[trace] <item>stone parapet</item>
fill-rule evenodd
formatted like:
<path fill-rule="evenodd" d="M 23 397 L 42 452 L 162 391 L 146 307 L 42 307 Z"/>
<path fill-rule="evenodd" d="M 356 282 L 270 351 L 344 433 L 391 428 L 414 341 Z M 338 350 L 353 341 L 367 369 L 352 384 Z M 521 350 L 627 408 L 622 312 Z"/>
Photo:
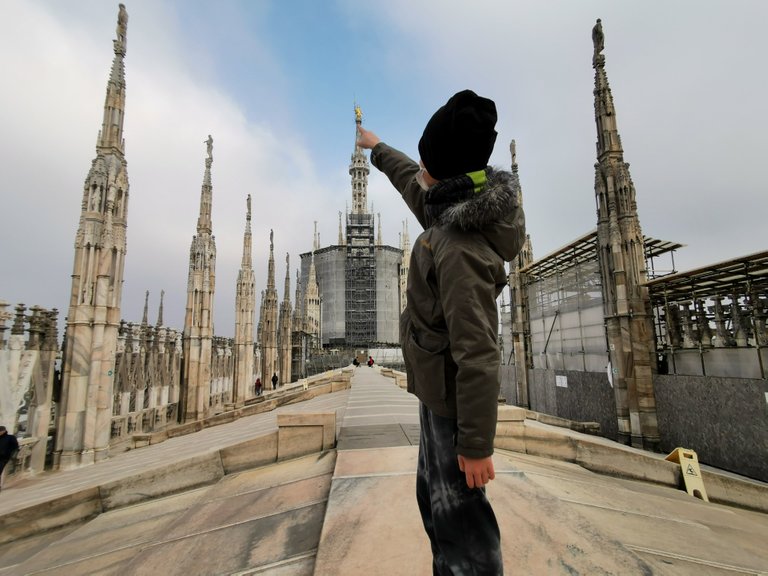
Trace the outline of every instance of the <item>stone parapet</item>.
<path fill-rule="evenodd" d="M 231 474 L 277 462 L 279 430 L 270 433 L 239 444 L 222 449 L 220 453 L 225 474 Z"/>
<path fill-rule="evenodd" d="M 568 428 L 580 432 L 596 435 L 600 435 L 601 429 L 599 422 L 583 422 L 575 421 L 539 412 L 529 410 L 525 410 L 527 419 L 533 420 L 553 426 Z"/>
<path fill-rule="evenodd" d="M 407 389 L 407 374 L 403 372 L 389 368 L 384 367 L 380 367 L 379 371 L 381 375 L 394 379 L 396 385 L 403 389 Z"/>
<path fill-rule="evenodd" d="M 0 515 L 0 544 L 17 540 L 32 535 L 90 519 L 104 512 L 213 484 L 227 475 L 309 454 L 327 451 L 334 448 L 336 440 L 335 412 L 323 413 L 278 414 L 278 430 L 222 449 L 209 451 L 199 455 L 163 464 L 108 482 L 9 513 Z M 151 443 L 154 435 L 137 435 L 135 442 Z"/>
<path fill-rule="evenodd" d="M 102 505 L 98 487 L 90 487 L 49 501 L 5 514 L 0 517 L 0 544 L 12 542 L 31 535 L 62 527 L 72 523 L 77 523 L 96 516 L 102 512 Z"/>
<path fill-rule="evenodd" d="M 100 485 L 98 489 L 102 511 L 112 510 L 152 499 L 193 489 L 215 483 L 225 475 L 220 451 L 214 451 L 180 461 L 169 463 Z"/>
<path fill-rule="evenodd" d="M 249 399 L 243 406 L 237 407 L 232 406 L 232 409 L 204 419 L 171 426 L 157 432 L 133 434 L 130 443 L 129 448 L 137 449 L 145 446 L 157 444 L 168 439 L 200 431 L 213 426 L 233 422 L 241 418 L 271 411 L 279 407 L 312 399 L 318 396 L 350 389 L 352 370 L 342 369 L 327 372 L 307 379 L 306 387 L 300 382 L 293 383 L 275 391 L 253 399 Z"/>
<path fill-rule="evenodd" d="M 679 465 L 665 460 L 664 455 L 626 446 L 601 437 L 576 431 L 574 423 L 563 419 L 555 419 L 556 425 L 548 423 L 552 417 L 532 419 L 530 411 L 510 406 L 501 406 L 499 412 L 495 443 L 496 448 L 575 463 L 588 470 L 600 474 L 679 488 L 683 487 L 682 473 Z M 701 474 L 710 502 L 723 504 L 768 513 L 768 484 L 719 471 L 702 469 Z"/>
<path fill-rule="evenodd" d="M 297 457 L 316 452 L 332 449 L 335 445 L 336 423 L 335 412 L 327 413 L 310 413 L 278 414 L 277 420 L 279 433 L 278 438 L 277 461 Z"/>

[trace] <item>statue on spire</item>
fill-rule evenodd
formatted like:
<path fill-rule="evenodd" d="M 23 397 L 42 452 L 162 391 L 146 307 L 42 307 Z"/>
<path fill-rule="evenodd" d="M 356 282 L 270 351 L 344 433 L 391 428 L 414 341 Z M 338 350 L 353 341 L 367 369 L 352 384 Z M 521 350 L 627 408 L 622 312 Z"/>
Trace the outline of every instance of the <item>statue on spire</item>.
<path fill-rule="evenodd" d="M 252 195 L 248 194 L 247 199 L 247 220 L 251 221 L 251 196 Z"/>
<path fill-rule="evenodd" d="M 203 142 L 206 143 L 207 147 L 207 151 L 208 159 L 212 160 L 213 140 L 210 134 L 209 134 L 207 139 Z"/>
<path fill-rule="evenodd" d="M 595 25 L 592 30 L 592 37 L 594 48 L 593 62 L 596 63 L 599 59 L 604 58 L 600 55 L 604 48 L 604 36 L 602 28 L 601 19 L 598 18 Z"/>
<path fill-rule="evenodd" d="M 119 6 L 118 18 L 116 32 L 116 38 L 113 42 L 114 50 L 116 54 L 124 55 L 126 50 L 126 39 L 128 15 L 124 4 L 120 3 Z"/>
<path fill-rule="evenodd" d="M 356 122 L 360 123 L 362 120 L 362 112 L 360 107 L 356 104 L 355 104 L 354 108 L 355 114 L 355 118 Z"/>
<path fill-rule="evenodd" d="M 124 43 L 126 35 L 127 29 L 128 15 L 124 4 L 120 3 L 119 5 L 118 22 L 116 32 L 118 41 Z"/>

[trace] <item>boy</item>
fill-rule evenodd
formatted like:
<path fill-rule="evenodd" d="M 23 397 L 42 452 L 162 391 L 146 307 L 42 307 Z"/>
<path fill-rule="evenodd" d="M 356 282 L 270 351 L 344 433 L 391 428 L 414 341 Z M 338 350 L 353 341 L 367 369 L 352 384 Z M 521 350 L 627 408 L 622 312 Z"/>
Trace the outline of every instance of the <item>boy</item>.
<path fill-rule="evenodd" d="M 417 475 L 417 500 L 433 554 L 434 575 L 503 574 L 499 528 L 483 487 L 495 476 L 492 458 L 497 416 L 500 354 L 497 341 L 498 314 L 496 300 L 507 281 L 504 262 L 515 258 L 525 239 L 524 213 L 517 200 L 518 185 L 513 174 L 486 166 L 496 141 L 496 110 L 494 102 L 465 89 L 456 94 L 429 119 L 419 143 L 420 164 L 381 141 L 374 133 L 359 127 L 358 145 L 371 150 L 371 163 L 385 173 L 424 229 L 412 248 L 407 290 L 407 306 L 400 319 L 400 335 L 408 378 L 408 391 L 419 397 L 421 434 Z"/>

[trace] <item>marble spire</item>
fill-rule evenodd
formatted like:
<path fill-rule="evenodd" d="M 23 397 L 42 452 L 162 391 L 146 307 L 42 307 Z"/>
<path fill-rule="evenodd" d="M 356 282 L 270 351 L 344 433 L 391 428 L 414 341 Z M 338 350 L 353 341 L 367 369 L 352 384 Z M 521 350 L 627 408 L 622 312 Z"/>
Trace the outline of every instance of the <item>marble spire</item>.
<path fill-rule="evenodd" d="M 601 271 L 605 322 L 609 349 L 609 363 L 617 407 L 619 440 L 639 448 L 658 450 L 660 440 L 657 421 L 652 374 L 656 369 L 655 351 L 651 349 L 647 335 L 653 333 L 652 311 L 646 282 L 647 278 L 644 253 L 644 240 L 637 211 L 635 188 L 629 170 L 629 164 L 624 160 L 621 139 L 618 132 L 616 111 L 605 67 L 604 36 L 601 20 L 598 19 L 592 31 L 594 49 L 592 63 L 595 70 L 594 108 L 597 133 L 595 173 L 595 191 L 597 210 L 598 257 Z"/>

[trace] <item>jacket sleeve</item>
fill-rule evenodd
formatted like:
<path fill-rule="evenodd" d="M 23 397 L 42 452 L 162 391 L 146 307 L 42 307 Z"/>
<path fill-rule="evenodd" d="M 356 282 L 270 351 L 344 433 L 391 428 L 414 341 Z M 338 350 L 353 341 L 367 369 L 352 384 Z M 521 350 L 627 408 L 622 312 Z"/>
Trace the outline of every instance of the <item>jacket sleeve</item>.
<path fill-rule="evenodd" d="M 384 173 L 403 198 L 409 208 L 423 228 L 427 229 L 425 210 L 425 193 L 414 178 L 420 169 L 419 165 L 406 155 L 398 150 L 380 141 L 371 151 L 371 161 L 374 166 Z"/>
<path fill-rule="evenodd" d="M 492 455 L 496 428 L 498 406 L 500 354 L 497 341 L 497 313 L 496 300 L 499 266 L 503 267 L 501 260 L 483 241 L 451 242 L 443 247 L 435 261 L 441 302 L 447 325 L 451 356 L 457 367 L 456 388 L 457 422 L 458 426 L 457 453 L 470 458 L 482 458 Z"/>

